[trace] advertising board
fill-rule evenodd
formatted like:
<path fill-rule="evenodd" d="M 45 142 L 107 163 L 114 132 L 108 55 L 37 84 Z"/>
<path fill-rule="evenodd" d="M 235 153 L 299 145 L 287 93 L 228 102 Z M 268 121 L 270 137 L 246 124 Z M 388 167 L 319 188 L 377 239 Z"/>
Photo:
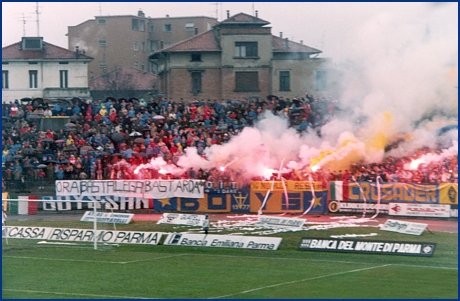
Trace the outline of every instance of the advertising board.
<path fill-rule="evenodd" d="M 299 250 L 318 251 L 346 252 L 351 253 L 387 254 L 390 255 L 401 255 L 432 257 L 437 243 L 402 242 L 400 241 L 392 241 L 356 240 L 351 240 L 328 238 L 313 238 L 305 237 L 301 239 L 298 248 Z"/>

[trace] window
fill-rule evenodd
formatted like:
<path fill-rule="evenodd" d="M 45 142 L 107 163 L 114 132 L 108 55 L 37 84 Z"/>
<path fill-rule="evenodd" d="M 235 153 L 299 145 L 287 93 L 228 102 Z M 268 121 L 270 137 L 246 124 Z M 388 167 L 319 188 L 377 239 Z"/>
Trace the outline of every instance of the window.
<path fill-rule="evenodd" d="M 134 63 L 134 67 L 137 68 L 138 68 L 138 63 L 136 60 Z"/>
<path fill-rule="evenodd" d="M 202 72 L 200 71 L 193 71 L 191 72 L 192 86 L 192 91 L 193 95 L 196 95 L 201 92 L 202 88 Z"/>
<path fill-rule="evenodd" d="M 134 51 L 138 51 L 138 41 L 134 41 L 133 46 Z"/>
<path fill-rule="evenodd" d="M 145 48 L 146 44 L 144 40 L 141 44 L 141 46 L 142 52 L 146 52 L 146 46 Z"/>
<path fill-rule="evenodd" d="M 66 64 L 66 65 L 70 63 L 68 62 L 64 61 L 60 61 L 62 62 L 59 62 L 59 64 Z"/>
<path fill-rule="evenodd" d="M 235 75 L 235 91 L 238 92 L 254 92 L 259 91 L 258 82 L 258 72 L 236 72 Z"/>
<path fill-rule="evenodd" d="M 149 69 L 151 73 L 155 74 L 157 73 L 157 69 L 155 64 L 153 62 L 149 62 Z"/>
<path fill-rule="evenodd" d="M 34 89 L 38 88 L 38 71 L 36 70 L 29 70 L 29 88 Z"/>
<path fill-rule="evenodd" d="M 2 89 L 9 89 L 9 72 L 5 70 L 2 70 Z"/>
<path fill-rule="evenodd" d="M 139 20 L 137 19 L 132 19 L 132 30 L 137 31 L 139 30 Z"/>
<path fill-rule="evenodd" d="M 105 61 L 99 61 L 99 65 L 98 63 L 99 67 L 107 67 L 107 62 Z"/>
<path fill-rule="evenodd" d="M 194 23 L 192 22 L 186 22 L 185 27 L 186 31 L 193 31 L 194 29 Z"/>
<path fill-rule="evenodd" d="M 207 30 L 211 30 L 212 26 L 211 27 L 211 23 L 208 22 L 207 25 Z"/>
<path fill-rule="evenodd" d="M 38 50 L 42 49 L 42 42 L 43 42 L 42 38 L 39 37 L 35 38 L 30 37 L 26 38 L 23 38 L 23 50 Z"/>
<path fill-rule="evenodd" d="M 106 40 L 99 40 L 99 47 L 106 47 L 107 45 L 107 44 Z"/>
<path fill-rule="evenodd" d="M 191 61 L 194 62 L 201 62 L 201 53 L 192 53 L 191 56 Z"/>
<path fill-rule="evenodd" d="M 258 57 L 258 47 L 257 42 L 235 42 L 235 57 Z"/>
<path fill-rule="evenodd" d="M 68 88 L 68 70 L 60 70 L 60 88 Z"/>
<path fill-rule="evenodd" d="M 104 19 L 98 19 L 98 24 L 99 24 L 103 25 L 106 24 L 106 20 Z"/>
<path fill-rule="evenodd" d="M 145 71 L 145 64 L 142 64 L 141 66 L 141 70 L 144 71 Z"/>
<path fill-rule="evenodd" d="M 145 30 L 145 20 L 139 20 L 139 31 L 140 31 L 144 32 Z"/>
<path fill-rule="evenodd" d="M 171 32 L 172 30 L 172 25 L 169 23 L 165 24 L 164 25 L 164 31 L 167 32 Z"/>
<path fill-rule="evenodd" d="M 327 72 L 323 70 L 317 70 L 316 73 L 316 90 L 319 91 L 325 91 L 327 88 Z"/>
<path fill-rule="evenodd" d="M 157 43 L 157 41 L 153 40 L 151 40 L 150 43 L 150 51 L 153 52 L 157 50 L 158 50 Z"/>
<path fill-rule="evenodd" d="M 282 91 L 290 91 L 290 72 L 288 71 L 280 71 L 279 76 L 279 90 Z"/>
<path fill-rule="evenodd" d="M 149 23 L 149 32 L 153 32 L 154 30 L 154 24 L 153 23 Z"/>

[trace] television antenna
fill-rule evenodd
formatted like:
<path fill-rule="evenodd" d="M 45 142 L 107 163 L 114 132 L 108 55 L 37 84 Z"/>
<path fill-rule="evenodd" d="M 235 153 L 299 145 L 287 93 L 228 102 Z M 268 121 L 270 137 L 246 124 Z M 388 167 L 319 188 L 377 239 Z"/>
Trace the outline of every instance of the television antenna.
<path fill-rule="evenodd" d="M 26 18 L 24 13 L 22 13 L 22 18 L 18 21 L 22 21 L 23 25 L 23 37 L 27 36 L 26 35 L 26 21 L 30 18 L 28 17 Z"/>
<path fill-rule="evenodd" d="M 39 37 L 40 36 L 39 31 L 40 33 L 39 28 L 39 14 L 40 16 L 39 7 L 39 2 L 36 2 L 36 12 L 35 10 L 36 15 L 37 29 L 37 37 Z"/>
<path fill-rule="evenodd" d="M 219 6 L 220 4 L 221 14 L 220 18 L 222 21 L 222 2 L 214 2 L 216 3 L 211 3 L 211 5 L 215 5 L 215 12 L 214 10 L 215 14 L 216 20 L 219 20 Z"/>

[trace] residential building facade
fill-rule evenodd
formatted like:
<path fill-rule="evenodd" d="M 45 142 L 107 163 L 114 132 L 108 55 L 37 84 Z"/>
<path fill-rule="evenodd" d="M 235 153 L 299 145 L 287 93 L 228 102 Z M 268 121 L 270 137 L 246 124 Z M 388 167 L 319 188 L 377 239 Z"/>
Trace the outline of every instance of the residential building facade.
<path fill-rule="evenodd" d="M 122 67 L 134 67 L 146 72 L 153 72 L 149 62 L 149 55 L 155 51 L 191 37 L 198 33 L 204 32 L 210 29 L 217 23 L 217 19 L 203 16 L 187 17 L 172 17 L 156 18 L 146 17 L 144 12 L 139 10 L 137 15 L 96 16 L 95 19 L 88 20 L 75 26 L 68 26 L 68 49 L 74 49 L 78 46 L 82 50 L 86 51 L 88 55 L 94 57 L 94 61 L 89 64 L 89 79 L 93 78 Z"/>
<path fill-rule="evenodd" d="M 303 97 L 308 92 L 323 96 L 330 93 L 328 60 L 314 57 L 320 54 L 320 50 L 282 38 L 282 33 L 278 36 L 272 35 L 270 27 L 265 27 L 270 23 L 255 16 L 239 13 L 222 21 L 210 30 L 166 48 L 158 50 L 150 56 L 152 63 L 156 66 L 159 80 L 159 89 L 167 98 L 176 99 L 218 99 L 250 97 L 256 95 L 264 98 L 269 95 L 281 95 L 285 97 Z"/>
<path fill-rule="evenodd" d="M 64 48 L 51 44 L 45 42 L 42 37 L 23 37 L 20 42 L 2 48 L 2 100 L 7 102 L 23 98 L 63 99 L 76 97 L 83 98 L 90 98 L 88 83 L 88 65 L 93 59 L 79 51 L 74 52 Z"/>

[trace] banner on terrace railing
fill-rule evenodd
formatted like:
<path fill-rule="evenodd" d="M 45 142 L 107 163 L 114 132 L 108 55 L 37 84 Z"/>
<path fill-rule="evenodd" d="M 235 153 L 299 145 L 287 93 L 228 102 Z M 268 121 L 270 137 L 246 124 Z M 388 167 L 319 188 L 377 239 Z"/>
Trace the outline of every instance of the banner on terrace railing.
<path fill-rule="evenodd" d="M 175 197 L 179 197 L 202 198 L 204 194 L 204 182 L 199 180 L 68 180 L 64 181 L 56 181 L 56 196 L 74 196 L 78 197 L 89 196 L 105 196 L 136 197 L 159 199 Z"/>
<path fill-rule="evenodd" d="M 106 196 L 85 196 L 81 197 L 69 196 L 43 196 L 41 200 L 47 200 L 47 202 L 43 202 L 42 210 L 47 211 L 65 211 L 87 209 L 93 209 L 93 203 L 80 202 L 83 201 L 97 201 L 97 208 L 116 210 L 152 209 L 153 209 L 153 200 L 151 199 L 130 197 Z"/>
<path fill-rule="evenodd" d="M 285 191 L 282 182 L 277 181 L 273 182 L 273 189 L 270 181 L 255 181 L 251 182 L 250 197 L 251 212 L 258 212 L 259 208 L 264 213 L 277 213 L 281 212 L 298 213 L 302 213 L 306 210 L 311 207 L 310 213 L 322 214 L 327 212 L 327 201 L 328 189 L 316 183 L 316 187 L 312 188 L 316 191 L 311 191 L 309 182 L 285 181 L 286 190 Z"/>
<path fill-rule="evenodd" d="M 458 183 L 427 184 L 393 183 L 385 183 L 380 185 L 381 191 L 380 190 L 381 203 L 398 202 L 433 204 L 458 204 Z M 378 188 L 376 183 L 360 182 L 359 184 L 340 181 L 331 181 L 329 189 L 330 191 L 330 200 L 357 202 L 363 202 L 365 199 L 367 203 L 377 203 L 379 194 Z"/>

